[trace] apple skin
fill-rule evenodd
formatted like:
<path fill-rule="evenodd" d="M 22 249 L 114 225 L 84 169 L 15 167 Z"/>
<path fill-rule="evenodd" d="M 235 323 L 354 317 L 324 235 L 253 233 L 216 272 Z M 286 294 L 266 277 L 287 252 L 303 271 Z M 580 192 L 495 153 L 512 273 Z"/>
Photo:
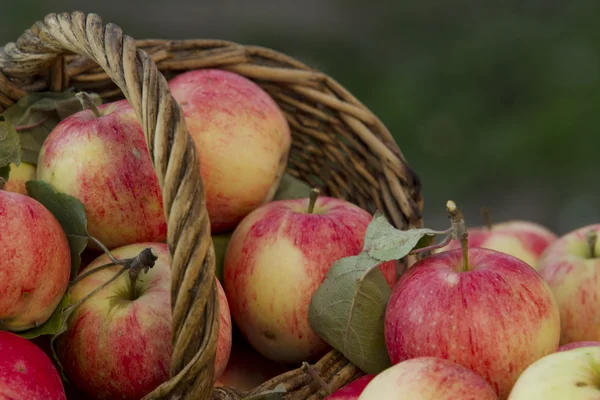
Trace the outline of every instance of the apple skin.
<path fill-rule="evenodd" d="M 290 128 L 282 111 L 270 96 L 254 82 L 240 75 L 222 70 L 202 69 L 184 72 L 171 80 L 169 84 L 172 95 L 180 104 L 185 116 L 186 124 L 196 146 L 200 161 L 202 178 L 206 194 L 206 205 L 211 224 L 211 233 L 222 233 L 234 229 L 244 216 L 259 206 L 272 200 L 287 164 L 291 143 Z"/>
<path fill-rule="evenodd" d="M 565 399 L 594 400 L 600 398 L 600 389 L 598 385 L 600 358 L 600 347 L 593 346 L 573 349 L 548 355 L 538 360 L 527 368 L 521 375 L 513 387 L 508 400 L 561 400 Z"/>
<path fill-rule="evenodd" d="M 571 350 L 577 348 L 595 346 L 600 346 L 600 342 L 592 341 L 582 341 L 578 342 L 574 342 L 566 344 L 563 345 L 558 348 L 557 352 Z"/>
<path fill-rule="evenodd" d="M 37 178 L 50 184 L 57 190 L 75 197 L 83 203 L 86 212 L 88 232 L 110 249 L 141 242 L 166 242 L 167 227 L 163 207 L 161 190 L 146 145 L 144 134 L 133 109 L 126 99 L 98 106 L 102 116 L 96 118 L 91 110 L 84 110 L 67 117 L 56 126 L 44 142 L 39 155 L 37 171 Z M 98 248 L 91 240 L 90 247 Z"/>
<path fill-rule="evenodd" d="M 0 328 L 11 331 L 23 331 L 44 323 L 51 315 L 63 296 L 67 289 L 71 271 L 71 261 L 70 250 L 67 238 L 61 226 L 52 213 L 36 200 L 26 195 L 0 190 L 0 246 L 1 250 L 0 265 Z"/>
<path fill-rule="evenodd" d="M 36 166 L 30 163 L 25 162 L 21 161 L 19 165 L 12 163 L 10 165 L 10 171 L 8 179 L 2 190 L 18 193 L 25 195 L 29 195 L 26 189 L 26 182 L 30 180 L 34 180 L 36 177 Z"/>
<path fill-rule="evenodd" d="M 474 372 L 456 363 L 445 359 L 434 357 L 417 357 L 394 365 L 379 373 L 366 387 L 358 399 L 363 400 L 394 400 L 398 399 L 425 400 L 495 400 L 499 398 L 487 381 Z"/>
<path fill-rule="evenodd" d="M 17 399 L 38 400 L 67 400 L 61 377 L 52 361 L 45 352 L 28 340 L 10 332 L 0 331 L 0 399 L 5 400 Z"/>
<path fill-rule="evenodd" d="M 521 259 L 535 269 L 541 255 L 546 248 L 558 238 L 555 234 L 543 226 L 529 221 L 516 220 L 512 221 L 508 221 L 492 225 L 491 229 L 484 227 L 468 228 L 468 239 L 469 247 L 481 247 L 503 252 Z M 437 253 L 461 248 L 459 240 L 452 240 L 448 245 L 435 251 Z"/>
<path fill-rule="evenodd" d="M 147 247 L 154 248 L 159 258 L 147 274 L 141 273 L 136 287 L 142 292 L 136 300 L 130 300 L 130 280 L 127 273 L 122 274 L 119 278 L 82 303 L 68 319 L 68 330 L 56 340 L 57 353 L 67 375 L 76 387 L 92 399 L 139 399 L 168 379 L 172 352 L 171 341 L 171 280 L 170 255 L 166 244 L 148 242 L 128 245 L 112 250 L 112 254 L 119 259 L 133 258 Z M 220 326 L 215 363 L 215 374 L 225 369 L 231 346 L 231 320 L 223 298 L 224 292 L 220 288 Z M 112 277 L 122 267 L 114 266 L 92 273 L 71 288 L 71 302 L 75 303 Z M 79 275 L 109 262 L 107 255 L 102 255 L 81 271 Z"/>
<path fill-rule="evenodd" d="M 234 232 L 229 243 L 225 259 L 224 274 L 224 288 L 228 298 L 233 319 L 252 346 L 269 359 L 286 363 L 310 362 L 316 360 L 330 348 L 309 325 L 308 310 L 312 296 L 323 281 L 331 265 L 340 258 L 359 254 L 362 249 L 365 231 L 372 218 L 371 214 L 355 205 L 344 200 L 323 196 L 317 198 L 313 214 L 307 213 L 309 198 L 273 201 L 256 209 L 243 219 Z M 394 283 L 396 275 L 396 262 L 389 262 L 379 266 L 391 287 Z"/>
<path fill-rule="evenodd" d="M 472 370 L 489 382 L 501 399 L 505 399 L 520 373 L 536 360 L 557 350 L 560 336 L 560 322 L 558 306 L 550 288 L 537 272 L 524 262 L 507 254 L 485 248 L 468 248 L 469 271 L 463 272 L 463 259 L 461 250 L 453 250 L 423 258 L 401 277 L 392 292 L 385 314 L 385 337 L 390 359 L 393 364 L 412 358 L 423 356 L 433 356 L 452 360 Z"/>
<path fill-rule="evenodd" d="M 376 375 L 372 374 L 367 374 L 347 384 L 325 398 L 324 400 L 357 400 L 367 385 L 374 379 Z"/>
<path fill-rule="evenodd" d="M 576 229 L 564 235 L 546 249 L 539 262 L 537 268 L 540 274 L 548 283 L 557 299 L 561 315 L 561 345 L 573 342 L 586 341 L 600 341 L 600 256 L 600 240 L 596 241 L 595 249 L 596 257 L 590 259 L 590 252 L 586 237 L 587 233 L 592 230 L 600 234 L 600 224 L 593 224 Z"/>

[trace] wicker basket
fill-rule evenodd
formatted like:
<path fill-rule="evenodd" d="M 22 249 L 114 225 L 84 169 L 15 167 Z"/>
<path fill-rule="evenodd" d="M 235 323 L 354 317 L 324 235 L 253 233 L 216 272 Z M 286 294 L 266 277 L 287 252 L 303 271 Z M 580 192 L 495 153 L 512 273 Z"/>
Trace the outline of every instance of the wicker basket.
<path fill-rule="evenodd" d="M 320 399 L 327 395 L 311 376 L 301 369 L 293 370 L 270 380 L 249 393 L 239 393 L 232 389 L 211 387 L 218 328 L 218 299 L 214 273 L 215 258 L 197 154 L 180 108 L 169 92 L 167 79 L 187 70 L 201 68 L 218 68 L 241 74 L 255 81 L 274 98 L 286 115 L 293 134 L 293 141 L 288 168 L 290 173 L 321 189 L 324 194 L 347 199 L 370 211 L 382 210 L 397 228 L 421 227 L 422 200 L 419 180 L 406 161 L 389 132 L 376 116 L 333 79 L 285 55 L 268 49 L 217 40 L 135 40 L 123 34 L 120 28 L 112 24 L 104 26 L 99 15 L 76 12 L 48 15 L 44 20 L 36 23 L 13 43 L 7 43 L 0 54 L 0 113 L 31 91 L 63 91 L 70 88 L 97 92 L 106 102 L 126 97 L 135 110 L 142 127 L 162 192 L 168 227 L 168 242 L 172 258 L 173 353 L 169 380 L 144 398 L 149 399 L 236 399 L 283 384 L 287 390 L 286 399 Z M 336 351 L 332 350 L 312 367 L 334 391 L 363 373 Z"/>

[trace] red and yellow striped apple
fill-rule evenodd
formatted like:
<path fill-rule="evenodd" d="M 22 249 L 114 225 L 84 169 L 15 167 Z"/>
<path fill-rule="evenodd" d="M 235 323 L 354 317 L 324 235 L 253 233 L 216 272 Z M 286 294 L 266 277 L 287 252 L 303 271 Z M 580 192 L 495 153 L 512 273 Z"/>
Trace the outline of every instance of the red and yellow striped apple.
<path fill-rule="evenodd" d="M 537 268 L 540 274 L 548 283 L 557 299 L 561 315 L 561 344 L 565 344 L 578 341 L 600 341 L 600 241 L 596 239 L 600 231 L 600 223 L 579 228 L 564 235 L 551 245 L 547 249 L 541 257 Z M 593 236 L 588 237 L 591 231 Z"/>
<path fill-rule="evenodd" d="M 162 194 L 148 152 L 143 132 L 133 109 L 125 99 L 98 107 L 100 117 L 88 109 L 74 114 L 61 121 L 45 140 L 40 151 L 37 169 L 37 179 L 49 183 L 57 190 L 75 197 L 83 203 L 86 212 L 88 232 L 110 249 L 140 242 L 161 242 L 166 240 L 167 229 L 162 200 Z M 96 247 L 91 240 L 90 247 Z"/>
<path fill-rule="evenodd" d="M 10 332 L 0 331 L 0 399 L 5 400 L 21 399 L 32 400 L 66 400 L 65 390 L 60 376 L 54 364 L 45 352 L 30 341 Z"/>
<path fill-rule="evenodd" d="M 479 227 L 469 228 L 468 233 L 468 239 L 469 247 L 480 247 L 495 250 L 517 257 L 535 269 L 541 255 L 546 248 L 558 238 L 555 234 L 543 226 L 529 221 L 515 220 L 494 224 L 489 227 Z M 452 240 L 448 245 L 435 251 L 437 253 L 460 248 L 460 242 L 457 240 Z"/>
<path fill-rule="evenodd" d="M 36 179 L 36 166 L 30 163 L 25 162 L 21 161 L 18 166 L 14 163 L 10 164 L 10 171 L 8 179 L 3 188 L 6 191 L 18 193 L 22 194 L 27 195 L 26 185 L 25 185 L 27 181 Z"/>
<path fill-rule="evenodd" d="M 158 257 L 154 265 L 146 274 L 141 273 L 134 289 L 126 272 L 81 304 L 69 318 L 67 331 L 57 338 L 57 353 L 68 377 L 78 388 L 92 399 L 139 399 L 168 379 L 172 352 L 171 343 L 171 280 L 170 257 L 167 245 L 163 243 L 138 243 L 114 249 L 111 253 L 119 259 L 133 258 L 146 248 L 152 248 Z M 219 284 L 220 318 L 220 327 L 215 360 L 215 380 L 225 368 L 231 347 L 231 320 L 223 290 Z M 115 275 L 122 266 L 114 266 L 98 271 L 84 278 L 71 288 L 71 302 L 76 303 Z M 81 271 L 79 276 L 110 261 L 106 255 L 102 255 Z"/>
<path fill-rule="evenodd" d="M 224 271 L 224 285 L 234 321 L 253 347 L 266 357 L 279 362 L 292 363 L 315 360 L 330 348 L 309 325 L 308 310 L 312 296 L 324 279 L 331 265 L 340 258 L 359 254 L 362 249 L 364 234 L 373 215 L 355 205 L 344 200 L 328 197 L 319 197 L 311 210 L 308 198 L 274 201 L 260 207 L 244 218 L 234 231 L 226 253 Z M 395 280 L 395 262 L 384 263 L 380 268 L 392 286 Z"/>
<path fill-rule="evenodd" d="M 381 372 L 367 385 L 358 399 L 363 400 L 395 400 L 399 399 L 422 400 L 497 400 L 498 396 L 486 380 L 471 370 L 459 364 L 445 359 L 434 357 L 417 357 L 394 365 Z"/>
<path fill-rule="evenodd" d="M 0 190 L 0 320 L 0 329 L 12 331 L 23 331 L 43 324 L 51 316 L 67 289 L 71 270 L 70 248 L 65 234 L 61 226 L 52 213 L 36 200 L 26 195 Z"/>
<path fill-rule="evenodd" d="M 385 337 L 390 360 L 395 364 L 414 357 L 431 356 L 448 359 L 469 368 L 489 382 L 501 399 L 505 399 L 521 372 L 538 359 L 559 349 L 560 319 L 557 302 L 548 285 L 532 267 L 517 258 L 495 250 L 480 248 L 468 248 L 465 258 L 460 250 L 452 250 L 423 258 L 419 261 L 401 277 L 392 292 L 385 314 Z"/>
<path fill-rule="evenodd" d="M 204 69 L 185 72 L 172 79 L 169 84 L 172 95 L 182 107 L 189 132 L 193 139 L 200 159 L 201 174 L 206 194 L 206 205 L 210 220 L 212 234 L 233 230 L 243 217 L 259 206 L 273 199 L 287 163 L 291 142 L 290 130 L 285 116 L 270 96 L 259 86 L 243 76 L 223 70 Z"/>

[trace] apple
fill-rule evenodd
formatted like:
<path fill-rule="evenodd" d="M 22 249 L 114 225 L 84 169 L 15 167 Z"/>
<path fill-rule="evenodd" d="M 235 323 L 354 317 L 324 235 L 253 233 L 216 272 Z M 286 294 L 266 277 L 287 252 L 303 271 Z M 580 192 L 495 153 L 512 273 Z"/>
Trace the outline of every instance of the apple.
<path fill-rule="evenodd" d="M 271 97 L 260 87 L 252 81 L 240 75 L 222 70 L 204 69 L 184 72 L 171 80 L 169 84 L 172 95 L 180 104 L 185 116 L 186 124 L 196 146 L 200 161 L 202 178 L 206 194 L 206 205 L 213 234 L 233 230 L 243 217 L 259 206 L 272 200 L 287 164 L 291 143 L 290 129 L 284 114 Z"/>
<path fill-rule="evenodd" d="M 516 382 L 508 398 L 510 400 L 561 400 L 565 399 L 594 400 L 600 398 L 599 376 L 600 356 L 600 347 L 593 346 L 591 347 L 583 347 L 548 355 L 536 361 L 523 372 Z"/>
<path fill-rule="evenodd" d="M 422 258 L 400 278 L 392 291 L 386 311 L 384 332 L 390 360 L 394 364 L 416 357 L 431 356 L 448 359 L 469 368 L 489 382 L 501 399 L 505 399 L 520 373 L 536 360 L 557 350 L 560 336 L 560 317 L 557 303 L 548 285 L 533 268 L 521 260 L 508 254 L 485 248 L 466 248 L 466 257 L 458 250 L 452 250 Z"/>
<path fill-rule="evenodd" d="M 481 247 L 499 251 L 517 257 L 535 269 L 541 255 L 546 248 L 558 238 L 555 234 L 543 226 L 530 221 L 516 220 L 489 225 L 488 227 L 479 227 L 469 228 L 468 233 L 468 239 L 469 247 Z M 435 251 L 437 253 L 460 248 L 460 242 L 457 240 L 452 240 L 448 245 Z"/>
<path fill-rule="evenodd" d="M 63 229 L 52 213 L 36 200 L 23 194 L 0 190 L 0 247 L 1 251 L 0 264 L 0 329 L 11 331 L 24 331 L 42 324 L 51 316 L 67 289 L 71 271 L 70 247 Z"/>
<path fill-rule="evenodd" d="M 369 383 L 375 378 L 375 374 L 368 374 L 352 381 L 325 398 L 325 400 L 357 400 L 367 385 Z"/>
<path fill-rule="evenodd" d="M 564 235 L 547 248 L 540 259 L 537 269 L 540 274 L 549 284 L 558 302 L 561 318 L 561 345 L 573 342 L 584 341 L 600 341 L 600 242 L 592 235 L 597 235 L 600 230 L 600 224 L 594 224 L 579 228 Z M 591 239 L 588 244 L 588 235 L 592 231 Z"/>
<path fill-rule="evenodd" d="M 52 361 L 45 352 L 28 340 L 10 332 L 0 331 L 0 399 L 7 400 L 17 399 L 38 400 L 67 400 L 61 377 Z"/>
<path fill-rule="evenodd" d="M 5 184 L 3 188 L 6 191 L 18 193 L 25 195 L 28 195 L 25 183 L 30 180 L 34 180 L 36 176 L 36 166 L 30 163 L 25 162 L 21 161 L 18 166 L 12 162 L 10 165 L 10 170 L 8 180 Z"/>
<path fill-rule="evenodd" d="M 88 233 L 110 249 L 141 242 L 162 242 L 166 240 L 167 228 L 163 207 L 161 190 L 147 149 L 144 134 L 133 109 L 126 99 L 98 106 L 98 117 L 89 109 L 83 110 L 64 119 L 55 127 L 43 143 L 38 159 L 37 178 L 50 184 L 57 190 L 75 197 L 83 203 L 86 212 Z M 91 240 L 90 246 L 97 247 Z"/>
<path fill-rule="evenodd" d="M 600 342 L 594 341 L 582 341 L 580 342 L 574 342 L 566 344 L 563 345 L 559 347 L 557 351 L 566 351 L 581 347 L 600 346 Z"/>
<path fill-rule="evenodd" d="M 308 310 L 312 296 L 324 279 L 331 265 L 340 258 L 359 254 L 362 249 L 365 231 L 373 215 L 348 201 L 330 197 L 309 198 L 274 201 L 260 207 L 246 216 L 234 231 L 226 253 L 224 271 L 224 287 L 230 306 L 232 318 L 250 343 L 259 353 L 272 360 L 291 364 L 316 360 L 330 348 L 309 325 Z M 396 262 L 389 262 L 379 266 L 391 287 L 394 283 L 396 275 Z"/>
<path fill-rule="evenodd" d="M 425 400 L 495 400 L 499 398 L 487 381 L 471 370 L 451 361 L 435 357 L 417 357 L 394 365 L 379 373 L 365 388 L 358 399 L 363 400 L 394 400 L 398 399 Z"/>
<path fill-rule="evenodd" d="M 171 341 L 171 280 L 170 255 L 166 244 L 146 242 L 128 245 L 110 251 L 118 259 L 133 258 L 146 248 L 151 248 L 158 257 L 154 266 L 145 273 L 141 272 L 133 290 L 129 274 L 125 273 L 82 303 L 69 318 L 67 331 L 57 338 L 56 344 L 58 357 L 67 375 L 76 387 L 92 399 L 139 399 L 168 379 L 172 352 Z M 231 346 L 231 321 L 223 291 L 220 287 L 220 327 L 215 360 L 215 377 L 225 369 Z M 114 266 L 96 271 L 76 283 L 71 290 L 71 303 L 76 303 L 110 279 L 120 270 L 121 266 Z M 101 255 L 80 272 L 80 276 L 110 261 L 106 255 Z"/>

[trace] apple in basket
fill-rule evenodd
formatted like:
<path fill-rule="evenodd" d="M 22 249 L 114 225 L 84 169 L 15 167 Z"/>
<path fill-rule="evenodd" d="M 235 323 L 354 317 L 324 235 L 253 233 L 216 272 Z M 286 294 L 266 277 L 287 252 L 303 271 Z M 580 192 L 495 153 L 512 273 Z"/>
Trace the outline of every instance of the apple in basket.
<path fill-rule="evenodd" d="M 479 227 L 469 228 L 468 235 L 469 247 L 481 247 L 499 251 L 517 257 L 535 269 L 541 255 L 546 248 L 557 239 L 556 235 L 542 225 L 530 221 L 518 220 L 507 221 L 495 224 L 490 223 L 486 214 L 487 225 L 484 227 Z M 460 248 L 460 242 L 457 240 L 452 240 L 448 246 L 435 250 L 436 253 Z"/>
<path fill-rule="evenodd" d="M 597 237 L 600 232 L 600 224 L 593 224 L 576 229 L 564 235 L 548 247 L 540 259 L 538 266 L 538 272 L 548 283 L 557 299 L 561 315 L 561 345 L 579 341 L 600 341 L 600 241 Z"/>
<path fill-rule="evenodd" d="M 391 362 L 395 364 L 411 358 L 426 356 L 440 357 L 454 361 L 470 369 L 488 381 L 498 394 L 500 399 L 505 399 L 521 372 L 538 359 L 546 355 L 557 351 L 560 337 L 560 317 L 557 302 L 549 286 L 534 269 L 521 260 L 508 254 L 485 248 L 468 248 L 465 242 L 464 251 L 452 250 L 422 258 L 398 280 L 390 297 L 385 314 L 385 339 Z M 447 202 L 450 216 L 463 224 L 462 233 L 466 230 L 460 211 L 453 202 Z"/>
<path fill-rule="evenodd" d="M 111 250 L 115 257 L 122 260 L 135 257 L 145 249 L 151 249 L 157 258 L 153 267 L 146 273 L 142 272 L 133 287 L 129 276 L 126 272 L 82 303 L 69 318 L 67 331 L 57 338 L 57 354 L 68 378 L 82 391 L 94 399 L 140 399 L 169 378 L 171 354 L 171 281 L 170 258 L 167 245 L 163 243 L 138 243 Z M 228 360 L 231 347 L 231 319 L 223 290 L 219 283 L 220 325 L 215 364 L 215 381 L 223 372 Z M 71 290 L 71 302 L 75 303 L 112 278 L 122 266 L 112 266 L 90 274 L 75 284 Z M 103 254 L 81 271 L 79 276 L 111 261 Z"/>
<path fill-rule="evenodd" d="M 17 399 L 36 400 L 67 400 L 61 377 L 52 361 L 45 352 L 30 341 L 10 332 L 0 331 L 0 399 L 7 400 Z"/>
<path fill-rule="evenodd" d="M 360 395 L 359 400 L 394 400 L 399 399 L 422 400 L 495 400 L 499 398 L 487 381 L 471 370 L 461 365 L 445 359 L 434 357 L 417 357 L 394 365 L 376 375 L 374 379 L 369 382 Z"/>
<path fill-rule="evenodd" d="M 335 261 L 344 257 L 359 254 L 362 249 L 365 231 L 373 216 L 365 210 L 347 201 L 330 197 L 316 197 L 317 190 L 311 192 L 311 198 L 274 201 L 260 207 L 245 217 L 235 230 L 229 243 L 225 258 L 224 275 L 224 288 L 229 300 L 232 317 L 241 331 L 255 349 L 269 359 L 286 363 L 316 360 L 330 348 L 309 325 L 308 311 L 312 295 L 324 280 L 328 270 Z M 391 287 L 396 280 L 395 261 L 379 266 Z"/>
<path fill-rule="evenodd" d="M 50 317 L 67 289 L 71 271 L 71 261 L 70 250 L 67 238 L 61 226 L 51 212 L 35 199 L 22 194 L 0 190 L 0 330 L 23 331 L 42 324 Z"/>
<path fill-rule="evenodd" d="M 36 166 L 30 163 L 25 162 L 21 161 L 17 167 L 14 163 L 10 165 L 10 170 L 8 180 L 5 184 L 3 189 L 6 191 L 19 193 L 22 194 L 27 195 L 27 192 L 25 183 L 30 180 L 34 180 L 36 177 Z"/>
<path fill-rule="evenodd" d="M 126 99 L 96 107 L 78 112 L 62 120 L 52 131 L 43 143 L 38 159 L 37 178 L 50 184 L 58 191 L 75 197 L 83 203 L 86 212 L 88 233 L 110 249 L 134 243 L 149 241 L 161 242 L 166 240 L 167 228 L 162 202 L 162 193 L 148 152 L 144 134 L 133 109 Z M 91 240 L 90 247 L 97 247 Z"/>
<path fill-rule="evenodd" d="M 216 234 L 232 230 L 244 216 L 259 206 L 272 200 L 287 165 L 291 142 L 290 128 L 282 111 L 269 95 L 259 86 L 243 76 L 223 70 L 206 69 L 187 71 L 177 76 L 169 82 L 170 91 L 183 110 L 187 126 L 196 146 L 200 161 L 202 178 L 206 194 L 206 207 L 211 223 L 211 231 Z"/>

